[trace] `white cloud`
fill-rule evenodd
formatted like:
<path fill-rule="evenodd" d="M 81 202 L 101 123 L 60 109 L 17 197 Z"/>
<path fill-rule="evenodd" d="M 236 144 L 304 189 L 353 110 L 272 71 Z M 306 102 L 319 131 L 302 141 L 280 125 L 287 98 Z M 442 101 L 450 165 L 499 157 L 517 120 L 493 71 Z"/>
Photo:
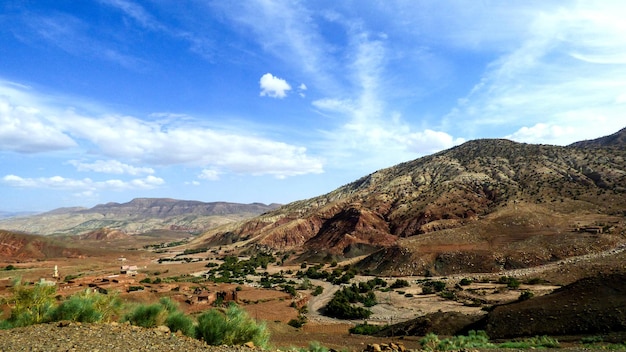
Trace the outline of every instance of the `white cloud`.
<path fill-rule="evenodd" d="M 138 189 L 152 189 L 165 183 L 165 181 L 161 178 L 150 175 L 142 179 L 134 179 L 126 181 L 115 179 L 100 181 L 95 181 L 89 178 L 78 179 L 66 178 L 59 176 L 32 178 L 25 178 L 15 175 L 10 174 L 3 177 L 2 182 L 14 187 L 25 188 L 38 188 L 92 192 L 98 190 L 105 190 L 118 191 Z"/>
<path fill-rule="evenodd" d="M 71 148 L 72 152 L 81 154 L 87 150 L 91 153 L 109 158 L 129 160 L 133 163 L 153 166 L 182 165 L 201 167 L 218 168 L 224 172 L 258 175 L 273 175 L 279 178 L 303 174 L 324 172 L 321 158 L 308 156 L 305 148 L 266 138 L 247 132 L 206 128 L 190 117 L 174 119 L 171 114 L 156 121 L 147 121 L 134 117 L 103 113 L 89 104 L 81 104 L 80 99 L 72 98 L 71 103 L 77 108 L 68 108 L 70 100 L 61 96 L 49 97 L 0 81 L 0 114 L 0 150 L 10 150 L 18 152 L 39 152 Z M 80 169 L 101 172 L 135 174 L 154 173 L 153 167 L 136 167 L 117 161 L 110 160 L 91 163 L 72 161 L 73 165 Z"/>
<path fill-rule="evenodd" d="M 542 123 L 538 123 L 531 127 L 523 127 L 514 133 L 510 135 L 505 136 L 505 138 L 520 142 L 533 143 L 552 143 L 560 141 L 564 137 L 575 133 L 575 128 L 567 126 L 565 127 L 552 124 Z"/>
<path fill-rule="evenodd" d="M 135 167 L 116 160 L 98 160 L 92 163 L 84 163 L 77 160 L 71 160 L 67 162 L 75 167 L 79 171 L 89 171 L 113 174 L 127 174 L 131 175 L 148 174 L 152 174 L 155 172 L 153 168 L 145 167 Z"/>
<path fill-rule="evenodd" d="M 298 93 L 303 99 L 305 96 L 305 91 L 307 90 L 307 86 L 303 83 L 298 86 Z"/>
<path fill-rule="evenodd" d="M 261 89 L 260 96 L 265 96 L 282 99 L 286 97 L 287 91 L 292 89 L 286 80 L 274 76 L 270 73 L 265 73 L 261 78 L 259 83 Z"/>
<path fill-rule="evenodd" d="M 220 172 L 216 170 L 204 169 L 198 177 L 198 178 L 208 180 L 214 181 L 219 179 Z"/>
<path fill-rule="evenodd" d="M 35 107 L 11 104 L 7 99 L 3 97 L 2 86 L 0 81 L 0 150 L 9 150 L 22 153 L 34 153 L 66 149 L 74 147 L 77 145 L 71 138 L 54 126 L 42 116 L 43 114 Z M 5 92 L 11 87 L 5 86 Z"/>

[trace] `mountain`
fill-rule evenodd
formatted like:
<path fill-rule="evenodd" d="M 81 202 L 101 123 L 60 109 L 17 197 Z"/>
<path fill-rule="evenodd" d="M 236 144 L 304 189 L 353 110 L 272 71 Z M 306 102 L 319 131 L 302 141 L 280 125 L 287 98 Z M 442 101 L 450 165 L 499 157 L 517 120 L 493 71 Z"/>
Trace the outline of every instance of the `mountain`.
<path fill-rule="evenodd" d="M 626 206 L 626 148 L 622 139 L 611 139 L 610 148 L 595 144 L 566 146 L 534 145 L 499 139 L 473 140 L 451 149 L 378 171 L 321 196 L 288 204 L 276 210 L 242 222 L 230 224 L 211 230 L 195 240 L 197 246 L 237 243 L 248 247 L 298 253 L 301 259 L 322 260 L 369 255 L 358 264 L 363 270 L 388 274 L 420 275 L 438 273 L 499 271 L 504 268 L 519 268 L 543 264 L 563 258 L 607 249 L 624 241 Z"/>
<path fill-rule="evenodd" d="M 127 234 L 137 234 L 162 229 L 191 232 L 201 232 L 211 227 L 255 216 L 277 208 L 277 204 L 266 205 L 259 203 L 245 204 L 221 202 L 204 203 L 206 202 L 157 198 L 138 198 L 126 203 L 110 203 L 97 205 L 92 208 L 84 208 L 76 207 L 55 209 L 49 212 L 26 217 L 12 218 L 0 220 L 0 228 L 10 230 L 43 235 L 60 234 L 80 235 L 104 228 L 114 230 L 120 230 Z"/>
<path fill-rule="evenodd" d="M 626 128 L 624 128 L 619 131 L 611 135 L 592 140 L 588 140 L 577 142 L 570 145 L 573 147 L 580 147 L 584 148 L 589 147 L 624 147 L 626 144 Z"/>

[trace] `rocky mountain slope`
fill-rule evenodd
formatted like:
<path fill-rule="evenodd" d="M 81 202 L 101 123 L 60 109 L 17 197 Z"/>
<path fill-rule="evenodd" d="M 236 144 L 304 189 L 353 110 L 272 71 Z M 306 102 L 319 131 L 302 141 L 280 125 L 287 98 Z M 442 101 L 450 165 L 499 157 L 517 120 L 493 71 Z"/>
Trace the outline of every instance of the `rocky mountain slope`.
<path fill-rule="evenodd" d="M 0 220 L 0 228 L 3 229 L 43 235 L 58 234 L 78 235 L 104 228 L 118 230 L 128 234 L 134 234 L 143 233 L 159 229 L 164 229 L 176 231 L 201 232 L 209 228 L 230 222 L 249 218 L 277 208 L 276 204 L 267 205 L 259 203 L 247 204 L 220 202 L 205 203 L 205 202 L 157 198 L 138 198 L 126 203 L 110 203 L 98 205 L 92 208 L 61 208 L 46 213 L 24 217 L 18 217 Z"/>
<path fill-rule="evenodd" d="M 21 260 L 35 260 L 62 257 L 67 258 L 77 258 L 82 257 L 89 252 L 88 250 L 70 247 L 65 243 L 55 241 L 48 237 L 16 233 L 10 231 L 0 230 L 0 257 L 4 259 Z"/>
<path fill-rule="evenodd" d="M 577 144 L 566 147 L 517 143 L 507 140 L 474 140 L 448 150 L 375 172 L 325 195 L 292 203 L 242 223 L 231 224 L 209 231 L 196 241 L 196 245 L 238 243 L 249 247 L 298 252 L 304 257 L 346 257 L 371 254 L 359 264 L 364 270 L 400 274 L 449 273 L 467 271 L 490 271 L 543 264 L 561 258 L 609 248 L 623 242 L 626 210 L 626 145 L 622 144 L 626 133 L 626 128 L 613 136 L 609 146 L 595 143 L 593 148 Z"/>

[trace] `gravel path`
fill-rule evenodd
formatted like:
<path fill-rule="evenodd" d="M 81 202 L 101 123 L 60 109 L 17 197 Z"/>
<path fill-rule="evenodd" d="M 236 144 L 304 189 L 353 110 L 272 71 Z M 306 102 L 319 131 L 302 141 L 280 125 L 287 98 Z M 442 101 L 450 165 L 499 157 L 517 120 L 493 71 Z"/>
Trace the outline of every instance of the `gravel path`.
<path fill-rule="evenodd" d="M 126 324 L 87 324 L 63 322 L 58 323 L 42 324 L 7 330 L 0 330 L 0 351 L 4 352 L 15 351 L 44 351 L 48 352 L 57 351 L 156 351 L 183 351 L 187 352 L 202 351 L 231 352 L 241 351 L 245 352 L 254 351 L 254 349 L 242 346 L 210 346 L 201 341 L 177 334 L 170 333 L 166 327 L 154 329 L 147 329 Z"/>

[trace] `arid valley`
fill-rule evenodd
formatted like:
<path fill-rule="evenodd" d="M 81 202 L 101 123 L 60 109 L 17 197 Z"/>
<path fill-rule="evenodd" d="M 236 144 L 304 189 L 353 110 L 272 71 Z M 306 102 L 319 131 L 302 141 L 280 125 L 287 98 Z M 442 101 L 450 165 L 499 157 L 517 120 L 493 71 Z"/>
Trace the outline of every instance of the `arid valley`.
<path fill-rule="evenodd" d="M 279 206 L 193 203 L 168 199 L 137 199 L 125 204 L 110 203 L 90 209 L 60 209 L 53 212 L 0 220 L 0 268 L 0 293 L 5 320 L 11 315 L 13 286 L 16 278 L 25 283 L 48 283 L 56 288 L 57 302 L 85 290 L 118 295 L 127 304 L 151 304 L 166 296 L 190 317 L 234 301 L 255 320 L 265 322 L 270 333 L 269 345 L 275 348 L 304 348 L 315 342 L 332 349 L 363 350 L 377 348 L 425 349 L 423 337 L 433 333 L 443 338 L 483 330 L 494 342 L 546 336 L 558 339 L 564 347 L 594 346 L 590 343 L 621 344 L 626 338 L 626 151 L 623 130 L 612 136 L 566 147 L 525 145 L 501 140 L 472 141 L 452 149 L 374 173 L 323 196 Z"/>

